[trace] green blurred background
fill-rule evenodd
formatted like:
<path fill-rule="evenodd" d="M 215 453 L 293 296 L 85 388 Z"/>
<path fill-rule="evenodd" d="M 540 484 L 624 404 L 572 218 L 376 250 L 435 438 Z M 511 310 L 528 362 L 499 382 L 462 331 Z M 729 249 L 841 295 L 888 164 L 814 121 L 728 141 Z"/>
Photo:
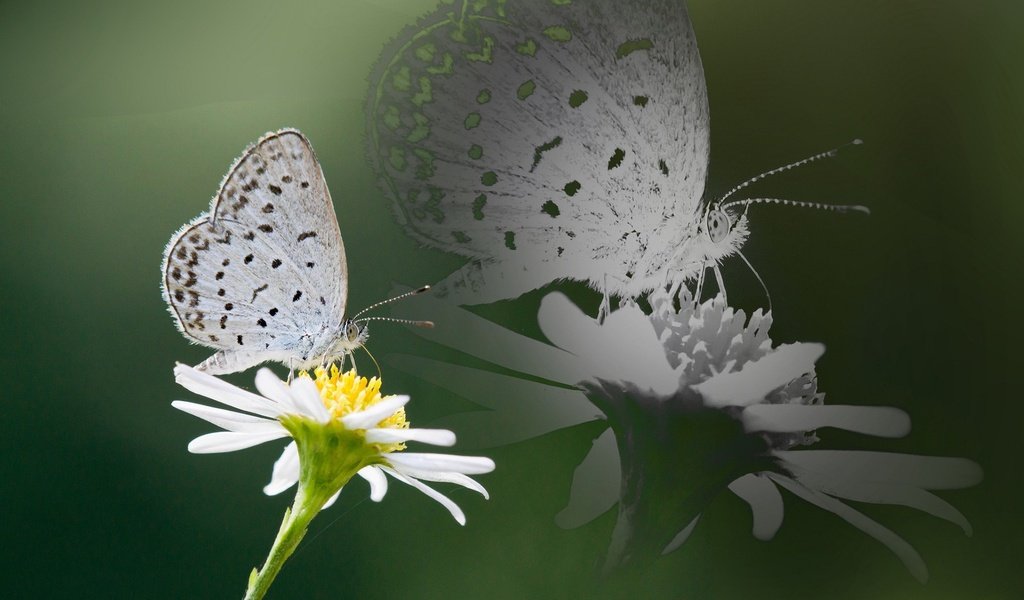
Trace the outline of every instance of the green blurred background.
<path fill-rule="evenodd" d="M 0 597 L 241 598 L 248 571 L 263 560 L 289 498 L 262 495 L 278 444 L 227 455 L 191 456 L 185 444 L 211 427 L 170 407 L 170 400 L 191 396 L 172 382 L 173 362 L 195 363 L 209 354 L 178 335 L 159 296 L 159 267 L 163 246 L 177 227 L 203 210 L 232 159 L 263 132 L 285 126 L 301 127 L 316 146 L 335 199 L 350 261 L 352 308 L 383 298 L 394 280 L 412 284 L 436 281 L 459 261 L 415 246 L 394 224 L 363 155 L 363 99 L 370 70 L 385 42 L 435 5 L 435 0 L 312 2 L 4 2 L 0 6 L 0 312 L 0 424 L 2 532 Z M 755 212 L 747 253 L 770 286 L 776 309 L 775 341 L 824 341 L 829 351 L 819 364 L 820 384 L 832 402 L 899 406 L 912 414 L 915 430 L 904 440 L 881 442 L 826 432 L 821 447 L 857 447 L 973 458 L 987 470 L 978 488 L 942 494 L 973 521 L 975 536 L 910 509 L 865 506 L 865 511 L 907 538 L 925 557 L 933 578 L 920 586 L 886 549 L 836 518 L 787 495 L 786 522 L 774 542 L 753 540 L 747 507 L 729 494 L 714 503 L 685 547 L 649 568 L 643 593 L 666 598 L 1024 598 L 1020 458 L 1022 401 L 1012 379 L 1022 357 L 1020 304 L 1024 160 L 1024 5 L 1015 1 L 797 0 L 774 2 L 693 0 L 690 7 L 706 70 L 712 116 L 711 194 L 773 166 L 861 137 L 867 142 L 826 164 L 795 170 L 758 188 L 790 199 L 868 203 L 871 218 L 766 208 Z M 577 531 L 560 531 L 551 519 L 567 500 L 572 473 L 598 429 L 581 426 L 489 452 L 500 468 L 482 479 L 493 499 L 452 491 L 469 516 L 465 529 L 420 493 L 394 484 L 383 504 L 367 503 L 365 484 L 357 482 L 317 522 L 271 592 L 278 598 L 564 598 L 588 591 L 614 521 L 612 513 Z M 385 387 L 413 394 L 410 416 L 419 425 L 471 405 L 389 369 L 384 359 Z M 371 347 L 378 356 L 425 348 L 399 327 L 376 326 Z M 538 293 L 499 307 L 507 320 L 533 330 Z M 764 300 L 748 273 L 730 264 L 736 302 L 752 306 Z"/>

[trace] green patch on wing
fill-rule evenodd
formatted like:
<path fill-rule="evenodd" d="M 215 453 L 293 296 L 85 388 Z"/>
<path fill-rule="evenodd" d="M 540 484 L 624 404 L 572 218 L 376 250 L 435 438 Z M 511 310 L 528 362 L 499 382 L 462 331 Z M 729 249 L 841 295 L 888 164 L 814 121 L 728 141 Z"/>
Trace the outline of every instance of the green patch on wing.
<path fill-rule="evenodd" d="M 451 233 L 456 242 L 461 243 L 467 243 L 471 241 L 471 239 L 468 235 L 461 231 L 452 231 Z"/>
<path fill-rule="evenodd" d="M 419 161 L 419 163 L 416 169 L 415 177 L 420 180 L 428 180 L 435 174 L 434 159 L 434 154 L 428 150 L 421 148 L 414 148 L 412 151 Z"/>
<path fill-rule="evenodd" d="M 468 130 L 476 128 L 480 124 L 481 120 L 481 114 L 475 112 L 468 114 L 464 121 L 464 127 Z"/>
<path fill-rule="evenodd" d="M 484 218 L 483 209 L 487 202 L 485 194 L 480 194 L 475 198 L 473 202 L 472 209 L 473 216 L 475 220 L 483 220 Z"/>
<path fill-rule="evenodd" d="M 569 105 L 573 108 L 577 108 L 585 102 L 588 98 L 588 94 L 583 90 L 574 90 L 570 95 L 569 101 Z"/>
<path fill-rule="evenodd" d="M 491 93 L 489 89 L 481 89 L 476 98 L 476 102 L 479 104 L 484 104 L 488 103 L 491 99 Z"/>
<path fill-rule="evenodd" d="M 535 92 L 536 86 L 535 82 L 532 80 L 528 80 L 519 86 L 516 93 L 518 100 L 525 100 Z"/>
<path fill-rule="evenodd" d="M 476 160 L 480 159 L 482 157 L 483 151 L 482 147 L 474 143 L 470 148 L 467 153 L 470 158 Z"/>
<path fill-rule="evenodd" d="M 537 47 L 537 43 L 532 38 L 528 38 L 525 42 L 516 45 L 515 51 L 522 55 L 534 57 L 536 55 Z"/>
<path fill-rule="evenodd" d="M 535 148 L 532 166 L 531 164 L 530 173 L 535 169 L 542 159 L 544 153 L 557 147 L 561 144 L 563 140 L 561 136 L 556 136 L 555 138 Z"/>
<path fill-rule="evenodd" d="M 388 160 L 390 165 L 397 171 L 404 171 L 407 166 L 407 162 L 405 150 L 402 146 L 391 146 L 389 150 L 389 155 Z"/>
<path fill-rule="evenodd" d="M 417 143 L 428 137 L 430 133 L 429 119 L 421 113 L 416 112 L 413 116 L 415 122 L 415 126 L 406 138 L 407 141 L 411 143 Z"/>
<path fill-rule="evenodd" d="M 411 99 L 412 104 L 419 106 L 432 101 L 432 85 L 430 80 L 427 76 L 423 76 L 418 79 L 420 89 Z"/>
<path fill-rule="evenodd" d="M 506 231 L 504 235 L 504 243 L 507 248 L 511 250 L 516 250 L 515 237 L 515 233 L 511 231 Z"/>
<path fill-rule="evenodd" d="M 481 48 L 476 52 L 470 52 L 465 55 L 468 60 L 478 62 L 491 63 L 493 56 L 494 39 L 489 36 L 484 36 Z"/>
<path fill-rule="evenodd" d="M 546 214 L 547 214 L 553 218 L 558 217 L 560 213 L 560 210 L 557 205 L 553 201 L 549 200 L 542 205 L 541 211 Z"/>
<path fill-rule="evenodd" d="M 572 32 L 566 27 L 558 25 L 560 26 L 551 26 L 544 29 L 543 34 L 553 41 L 563 43 L 570 41 L 572 38 Z"/>
<path fill-rule="evenodd" d="M 402 66 L 392 77 L 392 86 L 397 90 L 401 92 L 408 92 L 411 88 L 411 78 L 409 66 Z"/>
<path fill-rule="evenodd" d="M 496 174 L 492 170 L 484 173 L 481 177 L 481 183 L 486 186 L 493 186 L 497 182 L 498 178 Z"/>
<path fill-rule="evenodd" d="M 566 195 L 570 196 L 574 196 L 580 189 L 581 185 L 578 181 L 574 180 L 566 184 L 563 189 Z"/>
<path fill-rule="evenodd" d="M 640 38 L 642 39 L 629 40 L 619 45 L 616 51 L 615 55 L 617 59 L 621 59 L 636 51 L 643 50 L 648 50 L 653 47 L 653 43 L 651 39 L 647 38 Z"/>
<path fill-rule="evenodd" d="M 399 108 L 393 105 L 389 105 L 384 111 L 382 117 L 382 121 L 387 128 L 393 131 L 397 129 L 401 124 L 401 118 Z"/>

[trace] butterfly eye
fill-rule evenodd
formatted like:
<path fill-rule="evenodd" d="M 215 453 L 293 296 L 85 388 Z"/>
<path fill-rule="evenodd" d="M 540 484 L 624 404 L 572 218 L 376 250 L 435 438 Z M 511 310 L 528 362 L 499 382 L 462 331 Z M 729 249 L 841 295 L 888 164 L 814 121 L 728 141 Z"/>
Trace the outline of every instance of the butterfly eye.
<path fill-rule="evenodd" d="M 359 330 L 358 326 L 354 323 L 350 323 L 347 328 L 347 336 L 350 341 L 354 341 L 358 338 Z"/>
<path fill-rule="evenodd" d="M 724 211 L 716 209 L 710 209 L 706 218 L 706 224 L 707 232 L 712 242 L 719 243 L 724 240 L 731 230 L 731 219 Z"/>

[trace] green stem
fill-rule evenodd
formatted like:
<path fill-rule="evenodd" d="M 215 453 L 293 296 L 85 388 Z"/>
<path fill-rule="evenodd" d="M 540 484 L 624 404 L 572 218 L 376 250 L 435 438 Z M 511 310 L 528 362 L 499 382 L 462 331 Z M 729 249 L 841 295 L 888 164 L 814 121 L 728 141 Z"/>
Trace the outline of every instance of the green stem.
<path fill-rule="evenodd" d="M 292 554 L 305 535 L 309 524 L 319 511 L 324 502 L 310 502 L 301 488 L 293 504 L 292 508 L 287 510 L 280 528 L 263 568 L 259 570 L 254 569 L 251 575 L 244 600 L 259 600 L 263 598 L 286 561 Z"/>

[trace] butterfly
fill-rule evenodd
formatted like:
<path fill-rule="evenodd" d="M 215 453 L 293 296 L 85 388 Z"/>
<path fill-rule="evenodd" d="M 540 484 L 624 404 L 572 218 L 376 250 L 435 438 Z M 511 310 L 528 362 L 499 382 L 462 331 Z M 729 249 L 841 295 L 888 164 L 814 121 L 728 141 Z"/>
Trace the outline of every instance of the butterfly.
<path fill-rule="evenodd" d="M 213 375 L 241 371 L 267 361 L 278 361 L 293 369 L 306 369 L 344 357 L 364 344 L 369 336 L 364 322 L 376 318 L 345 318 L 348 284 L 346 254 L 333 204 L 320 164 L 307 137 L 295 129 L 285 129 L 264 135 L 232 164 L 208 210 L 180 229 L 171 239 L 164 252 L 162 291 L 178 329 L 190 340 L 218 351 L 196 367 Z"/>
<path fill-rule="evenodd" d="M 585 0 L 465 1 L 444 6 L 407 30 L 381 56 L 367 102 L 369 153 L 398 220 L 418 242 L 467 257 L 471 262 L 436 286 L 434 291 L 461 303 L 478 304 L 513 297 L 560 279 L 582 280 L 608 295 L 634 299 L 662 286 L 677 286 L 702 277 L 709 266 L 722 281 L 716 265 L 739 250 L 748 236 L 747 207 L 760 202 L 811 204 L 771 199 L 708 202 L 703 198 L 709 159 L 709 108 L 701 58 L 685 4 L 680 0 Z M 832 155 L 830 151 L 797 164 Z"/>

